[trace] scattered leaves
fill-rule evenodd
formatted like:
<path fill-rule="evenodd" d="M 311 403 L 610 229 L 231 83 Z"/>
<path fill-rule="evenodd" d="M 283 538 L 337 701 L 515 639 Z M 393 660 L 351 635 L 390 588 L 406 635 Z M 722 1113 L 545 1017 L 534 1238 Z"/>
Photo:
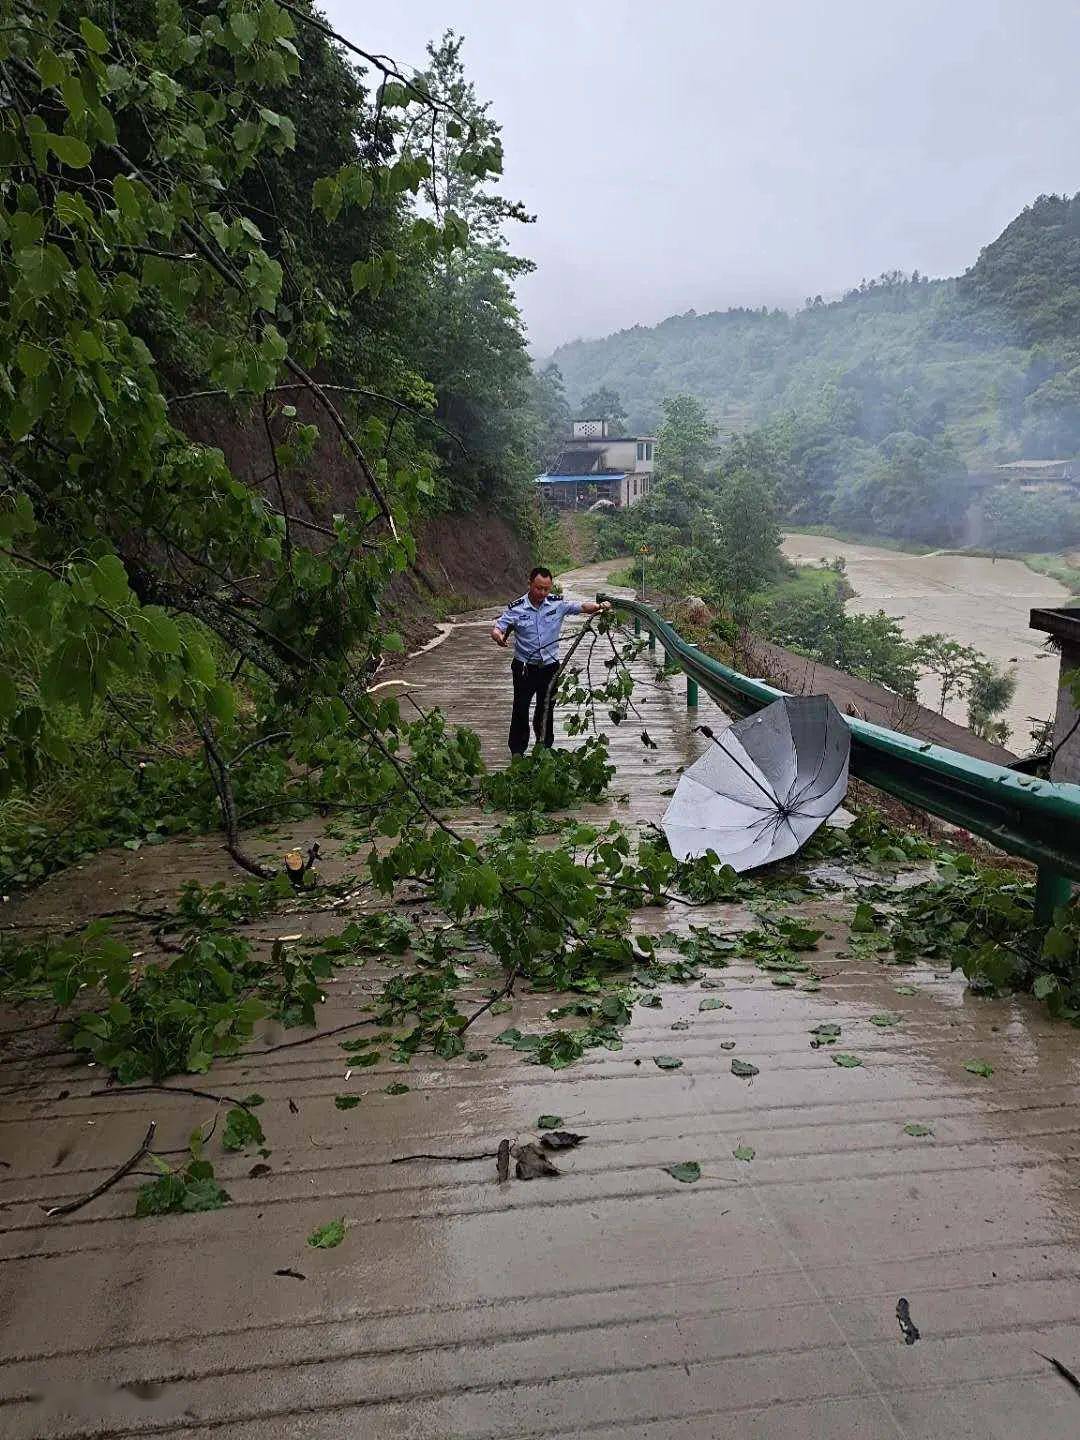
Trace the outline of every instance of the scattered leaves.
<path fill-rule="evenodd" d="M 183 1169 L 172 1171 L 157 1157 L 151 1157 L 163 1172 L 158 1178 L 141 1186 L 137 1193 L 135 1215 L 140 1218 L 177 1212 L 202 1212 L 222 1208 L 231 1198 L 214 1177 L 214 1169 L 210 1162 L 195 1158 Z"/>

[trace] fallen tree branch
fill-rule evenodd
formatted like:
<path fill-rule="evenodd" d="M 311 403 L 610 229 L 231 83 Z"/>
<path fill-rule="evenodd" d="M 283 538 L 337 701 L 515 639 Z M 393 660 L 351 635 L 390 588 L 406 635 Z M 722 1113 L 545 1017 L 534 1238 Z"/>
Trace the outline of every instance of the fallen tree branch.
<path fill-rule="evenodd" d="M 1078 1394 L 1080 1394 L 1080 1378 L 1057 1358 L 1038 1351 L 1033 1352 L 1051 1365 L 1063 1379 L 1067 1381 Z"/>
<path fill-rule="evenodd" d="M 402 1163 L 428 1160 L 454 1162 L 467 1162 L 498 1157 L 498 1151 L 491 1152 L 476 1152 L 468 1154 L 439 1154 L 422 1152 L 395 1157 L 391 1159 L 390 1163 Z"/>
<path fill-rule="evenodd" d="M 514 985 L 519 976 L 519 970 L 515 968 L 501 989 L 494 994 L 467 1019 L 465 1025 L 461 1027 L 463 1031 L 467 1029 L 479 1018 L 491 1009 L 493 1005 L 501 999 L 509 997 L 513 992 Z"/>
<path fill-rule="evenodd" d="M 42 1207 L 46 1216 L 51 1217 L 64 1216 L 80 1209 L 100 1196 L 123 1178 L 150 1152 L 156 1129 L 156 1121 L 151 1120 L 141 1145 L 122 1165 L 96 1187 L 85 1195 L 75 1200 L 54 1207 Z"/>
<path fill-rule="evenodd" d="M 250 1113 L 251 1107 L 247 1102 L 234 1097 L 185 1086 L 168 1086 L 161 1084 L 144 1084 L 137 1085 L 103 1088 L 89 1092 L 91 1097 L 114 1097 L 118 1095 L 125 1095 L 145 1093 L 159 1093 L 185 1095 L 231 1105 Z"/>
<path fill-rule="evenodd" d="M 379 1022 L 373 1017 L 360 1020 L 326 1030 L 319 1031 L 309 1036 L 294 1040 L 286 1041 L 260 1049 L 249 1049 L 237 1053 L 242 1056 L 257 1056 L 303 1045 L 366 1025 L 372 1025 Z"/>

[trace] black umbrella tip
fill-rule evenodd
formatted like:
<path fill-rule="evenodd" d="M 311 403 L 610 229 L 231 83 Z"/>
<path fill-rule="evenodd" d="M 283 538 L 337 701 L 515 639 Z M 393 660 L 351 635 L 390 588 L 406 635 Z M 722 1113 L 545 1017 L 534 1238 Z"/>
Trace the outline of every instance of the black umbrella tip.
<path fill-rule="evenodd" d="M 695 727 L 697 731 L 707 738 L 711 739 L 715 739 L 714 733 L 710 727 L 706 725 L 700 725 Z"/>

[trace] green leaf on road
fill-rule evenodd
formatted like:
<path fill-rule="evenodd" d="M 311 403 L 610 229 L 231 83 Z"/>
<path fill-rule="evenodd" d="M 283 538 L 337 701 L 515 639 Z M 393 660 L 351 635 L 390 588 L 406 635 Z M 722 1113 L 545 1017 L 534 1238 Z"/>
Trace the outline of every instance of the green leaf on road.
<path fill-rule="evenodd" d="M 833 1063 L 842 1068 L 854 1068 L 861 1067 L 863 1063 L 861 1059 L 854 1055 L 846 1053 L 838 1053 L 831 1056 Z"/>
<path fill-rule="evenodd" d="M 410 1090 L 410 1086 L 402 1082 L 393 1082 L 385 1087 L 385 1094 L 392 1096 L 402 1095 Z"/>
<path fill-rule="evenodd" d="M 563 1125 L 563 1117 L 552 1114 L 542 1114 L 537 1121 L 537 1129 L 542 1130 L 559 1130 Z"/>
<path fill-rule="evenodd" d="M 655 1064 L 662 1070 L 674 1070 L 682 1067 L 683 1061 L 674 1057 L 663 1055 L 654 1057 Z"/>
<path fill-rule="evenodd" d="M 933 1136 L 934 1132 L 932 1128 L 926 1125 L 916 1122 L 910 1122 L 903 1127 L 905 1134 L 915 1137 Z"/>
<path fill-rule="evenodd" d="M 984 1078 L 989 1078 L 993 1073 L 993 1067 L 988 1062 L 973 1059 L 966 1062 L 963 1068 L 968 1072 Z"/>
<path fill-rule="evenodd" d="M 750 1078 L 759 1074 L 759 1069 L 755 1065 L 734 1057 L 731 1061 L 731 1073 L 740 1078 Z"/>
<path fill-rule="evenodd" d="M 672 1177 L 683 1183 L 692 1183 L 698 1181 L 701 1177 L 700 1163 L 694 1161 L 687 1161 L 663 1167 Z"/>
<path fill-rule="evenodd" d="M 895 1026 L 901 1023 L 901 1017 L 897 1015 L 883 1012 L 869 1016 L 870 1023 L 880 1028 L 886 1028 Z"/>
<path fill-rule="evenodd" d="M 261 1125 L 257 1118 L 243 1109 L 237 1107 L 229 1110 L 222 1138 L 222 1148 L 229 1151 L 240 1151 L 252 1144 L 262 1144 L 265 1138 Z"/>
<path fill-rule="evenodd" d="M 732 1152 L 734 1158 L 741 1161 L 749 1162 L 753 1160 L 756 1154 L 754 1147 L 742 1144 L 740 1144 Z"/>
<path fill-rule="evenodd" d="M 819 1040 L 832 1044 L 841 1034 L 841 1025 L 834 1022 L 823 1022 L 812 1028 L 810 1034 Z"/>
<path fill-rule="evenodd" d="M 346 1229 L 344 1218 L 340 1218 L 331 1221 L 313 1230 L 307 1238 L 307 1243 L 310 1247 L 326 1249 L 334 1248 L 340 1244 L 345 1237 Z"/>
<path fill-rule="evenodd" d="M 710 996 L 702 999 L 699 1004 L 699 1012 L 727 1009 L 732 1007 L 727 1001 L 719 997 L 714 996 Z"/>
<path fill-rule="evenodd" d="M 361 1097 L 357 1095 L 345 1094 L 339 1094 L 334 1097 L 334 1103 L 336 1108 L 341 1111 L 350 1110 L 357 1107 L 361 1102 Z"/>

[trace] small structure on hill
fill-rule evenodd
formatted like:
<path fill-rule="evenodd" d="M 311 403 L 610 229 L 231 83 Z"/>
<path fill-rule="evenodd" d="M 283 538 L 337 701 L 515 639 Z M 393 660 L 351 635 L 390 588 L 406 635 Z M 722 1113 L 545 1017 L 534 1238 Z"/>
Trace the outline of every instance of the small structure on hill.
<path fill-rule="evenodd" d="M 546 472 L 535 478 L 544 501 L 559 509 L 587 509 L 599 502 L 607 501 L 619 508 L 631 507 L 649 493 L 654 469 L 657 443 L 655 436 L 623 436 L 609 434 L 609 422 L 605 420 L 580 420 L 574 422 L 572 434 L 564 443 L 556 460 Z"/>
<path fill-rule="evenodd" d="M 1015 461 L 994 466 L 991 474 L 995 483 L 1008 484 L 1026 491 L 1047 488 L 1072 488 L 1080 481 L 1080 463 L 1073 459 L 1020 459 Z"/>

